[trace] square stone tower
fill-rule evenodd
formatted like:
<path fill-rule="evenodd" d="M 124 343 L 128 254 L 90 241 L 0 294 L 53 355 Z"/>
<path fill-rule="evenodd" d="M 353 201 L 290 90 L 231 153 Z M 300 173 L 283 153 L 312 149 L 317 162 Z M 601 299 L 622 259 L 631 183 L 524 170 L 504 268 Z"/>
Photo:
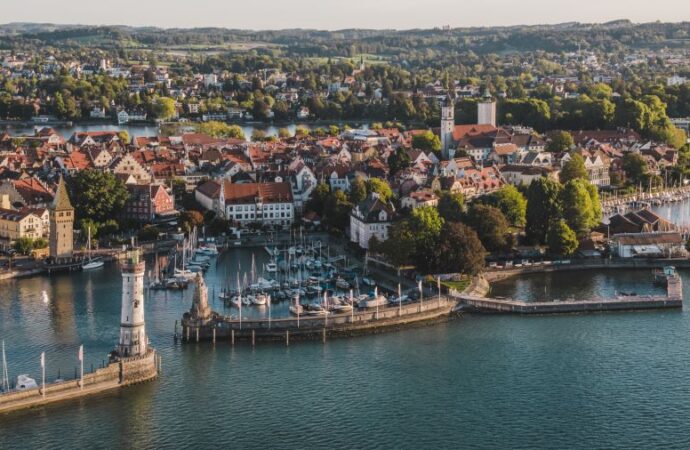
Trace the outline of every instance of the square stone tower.
<path fill-rule="evenodd" d="M 49 245 L 50 256 L 53 258 L 71 258 L 73 255 L 73 239 L 74 209 L 70 201 L 64 179 L 61 178 L 52 204 L 49 208 L 49 222 L 50 226 Z"/>

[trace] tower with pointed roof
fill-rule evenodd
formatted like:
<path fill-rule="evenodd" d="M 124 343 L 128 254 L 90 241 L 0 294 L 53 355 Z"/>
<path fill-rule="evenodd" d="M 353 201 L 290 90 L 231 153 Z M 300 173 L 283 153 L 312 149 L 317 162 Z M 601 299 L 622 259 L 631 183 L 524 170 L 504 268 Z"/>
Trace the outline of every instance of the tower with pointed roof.
<path fill-rule="evenodd" d="M 71 258 L 73 255 L 73 239 L 74 209 L 70 201 L 64 179 L 61 178 L 53 201 L 49 208 L 49 223 L 50 227 L 49 246 L 50 256 L 53 258 Z"/>
<path fill-rule="evenodd" d="M 440 134 L 442 153 L 444 159 L 449 159 L 454 156 L 454 152 L 452 148 L 453 144 L 453 133 L 455 126 L 454 109 L 455 103 L 449 92 L 443 105 L 441 111 L 441 123 Z"/>
<path fill-rule="evenodd" d="M 488 87 L 487 87 L 481 101 L 478 104 L 478 125 L 490 125 L 496 127 L 497 122 L 496 119 L 496 100 L 492 97 Z"/>

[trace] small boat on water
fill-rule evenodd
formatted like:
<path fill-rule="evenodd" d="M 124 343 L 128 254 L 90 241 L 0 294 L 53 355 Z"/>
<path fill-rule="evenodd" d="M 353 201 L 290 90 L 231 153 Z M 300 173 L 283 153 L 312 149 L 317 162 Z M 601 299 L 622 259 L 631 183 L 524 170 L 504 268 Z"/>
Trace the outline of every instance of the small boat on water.
<path fill-rule="evenodd" d="M 266 264 L 265 267 L 266 272 L 273 273 L 277 272 L 278 268 L 277 264 L 273 261 Z"/>
<path fill-rule="evenodd" d="M 261 293 L 253 297 L 252 302 L 255 305 L 259 306 L 263 306 L 267 304 L 269 297 L 268 295 Z"/>
<path fill-rule="evenodd" d="M 335 285 L 337 288 L 345 290 L 350 288 L 350 284 L 345 280 L 342 278 L 340 277 L 336 279 Z"/>
<path fill-rule="evenodd" d="M 329 314 L 329 312 L 320 305 L 311 305 L 307 311 L 306 312 L 307 315 L 314 316 L 324 316 Z"/>
<path fill-rule="evenodd" d="M 390 302 L 385 296 L 381 295 L 377 295 L 373 297 L 366 296 L 367 298 L 359 301 L 358 306 L 362 308 L 370 308 L 386 306 Z"/>
<path fill-rule="evenodd" d="M 36 388 L 38 387 L 36 381 L 27 374 L 18 375 L 15 389 L 18 391 L 23 391 Z"/>
<path fill-rule="evenodd" d="M 104 266 L 104 261 L 100 258 L 93 258 L 91 254 L 91 231 L 89 226 L 88 229 L 88 257 L 87 261 L 82 264 L 82 270 L 92 270 L 100 268 Z"/>
<path fill-rule="evenodd" d="M 353 306 L 348 304 L 337 304 L 339 305 L 334 305 L 330 308 L 333 312 L 338 313 L 350 312 L 353 310 Z"/>

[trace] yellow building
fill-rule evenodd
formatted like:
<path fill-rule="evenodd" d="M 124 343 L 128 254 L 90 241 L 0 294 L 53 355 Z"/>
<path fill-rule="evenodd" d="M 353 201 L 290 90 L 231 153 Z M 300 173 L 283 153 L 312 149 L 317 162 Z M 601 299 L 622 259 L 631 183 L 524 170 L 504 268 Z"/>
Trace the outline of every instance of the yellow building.
<path fill-rule="evenodd" d="M 15 241 L 21 238 L 27 238 L 36 239 L 47 236 L 47 230 L 45 226 L 48 213 L 43 209 L 35 209 L 23 208 L 20 210 L 12 209 L 9 204 L 9 200 L 7 196 L 0 197 L 0 246 L 7 248 L 11 246 Z"/>

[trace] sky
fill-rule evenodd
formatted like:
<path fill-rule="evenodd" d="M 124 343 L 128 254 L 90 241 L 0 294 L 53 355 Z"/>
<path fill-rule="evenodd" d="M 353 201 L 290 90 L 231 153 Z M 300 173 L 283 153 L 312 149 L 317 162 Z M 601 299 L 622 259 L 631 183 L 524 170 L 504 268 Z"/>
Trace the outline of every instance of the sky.
<path fill-rule="evenodd" d="M 441 27 L 447 25 L 454 27 L 557 23 L 576 21 L 583 22 L 603 22 L 620 19 L 629 19 L 635 22 L 667 21 L 671 22 L 690 21 L 690 8 L 688 0 L 580 0 L 468 0 L 191 0 L 120 0 L 116 1 L 90 0 L 2 0 L 0 7 L 0 23 L 23 22 L 104 25 L 158 26 L 168 28 L 221 27 L 247 29 L 273 29 L 306 28 L 334 30 L 348 28 L 401 29 Z"/>

